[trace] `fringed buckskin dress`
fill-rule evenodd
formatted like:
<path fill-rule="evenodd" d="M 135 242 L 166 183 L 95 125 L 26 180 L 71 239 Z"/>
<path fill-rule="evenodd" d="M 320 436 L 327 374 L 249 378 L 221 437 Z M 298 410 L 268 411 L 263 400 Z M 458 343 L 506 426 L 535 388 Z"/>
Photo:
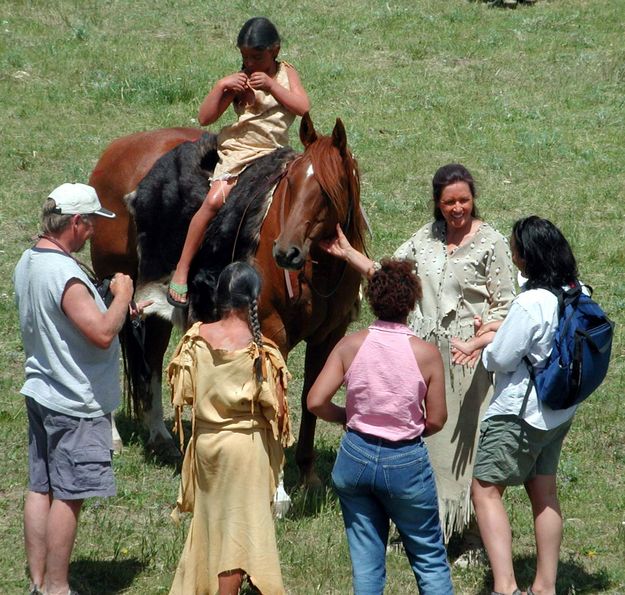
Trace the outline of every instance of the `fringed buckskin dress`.
<path fill-rule="evenodd" d="M 463 532 L 471 517 L 470 488 L 480 422 L 492 397 L 492 386 L 487 373 L 480 360 L 476 368 L 451 364 L 450 339 L 454 337 L 466 340 L 475 335 L 473 316 L 479 315 L 485 323 L 504 319 L 515 295 L 512 260 L 506 238 L 483 221 L 473 237 L 448 254 L 444 221 L 435 221 L 422 227 L 394 253 L 396 258 L 410 258 L 416 261 L 415 271 L 422 281 L 423 294 L 408 322 L 416 335 L 438 346 L 444 360 L 446 398 L 448 413 L 448 420 L 442 431 L 426 439 L 436 479 L 442 526 L 446 543 L 454 532 Z"/>
<path fill-rule="evenodd" d="M 178 512 L 193 512 L 193 517 L 174 579 L 170 595 L 218 594 L 218 574 L 240 568 L 263 595 L 284 594 L 271 506 L 284 460 L 283 447 L 292 443 L 286 400 L 286 390 L 289 374 L 284 361 L 276 346 L 268 341 L 260 351 L 255 342 L 242 349 L 229 351 L 212 348 L 199 334 L 201 323 L 195 323 L 183 337 L 168 368 L 177 431 L 183 445 L 182 412 L 185 405 L 192 407 L 192 433 L 184 458 L 178 502 L 172 516 L 177 519 Z M 282 431 L 278 425 L 278 400 L 275 387 L 279 382 L 285 390 L 285 413 Z M 254 361 L 261 356 L 266 379 L 260 386 L 255 379 Z"/>

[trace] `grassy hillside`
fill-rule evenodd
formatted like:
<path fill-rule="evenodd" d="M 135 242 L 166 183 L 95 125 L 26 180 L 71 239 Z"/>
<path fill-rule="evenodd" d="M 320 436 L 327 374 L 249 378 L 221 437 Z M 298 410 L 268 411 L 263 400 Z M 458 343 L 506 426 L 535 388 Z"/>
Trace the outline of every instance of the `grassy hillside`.
<path fill-rule="evenodd" d="M 240 57 L 234 41 L 242 23 L 251 16 L 263 14 L 274 20 L 283 37 L 282 58 L 296 65 L 311 98 L 313 119 L 319 131 L 329 133 L 336 117 L 342 118 L 362 173 L 363 200 L 374 229 L 370 250 L 376 257 L 388 254 L 431 216 L 429 185 L 433 172 L 444 163 L 458 160 L 468 166 L 480 184 L 478 204 L 483 217 L 507 235 L 516 218 L 533 213 L 550 218 L 565 231 L 579 260 L 582 278 L 595 287 L 595 296 L 618 324 L 610 378 L 580 410 L 561 457 L 560 482 L 565 528 L 558 590 L 562 593 L 625 593 L 625 411 L 621 402 L 625 387 L 622 328 L 625 321 L 623 189 L 625 185 L 625 4 L 620 0 L 546 0 L 511 12 L 464 0 L 346 0 L 329 4 L 316 1 L 201 2 L 197 0 L 1 1 L 0 15 L 0 327 L 4 329 L 0 357 L 0 419 L 3 429 L 0 463 L 0 512 L 3 518 L 0 548 L 0 593 L 20 592 L 26 585 L 21 518 L 26 482 L 26 414 L 18 393 L 23 377 L 23 360 L 11 283 L 12 268 L 36 231 L 40 207 L 49 190 L 64 181 L 86 181 L 100 153 L 111 140 L 137 130 L 196 124 L 197 107 L 216 79 L 239 69 Z M 168 593 L 187 526 L 174 527 L 168 517 L 178 489 L 174 472 L 145 458 L 142 429 L 121 417 L 127 448 L 115 462 L 119 495 L 108 501 L 89 502 L 83 513 L 71 573 L 73 586 L 82 593 Z M 338 504 L 330 490 L 317 495 L 294 494 L 294 508 L 277 527 L 286 588 L 291 594 L 350 593 L 349 559 Z M 515 563 L 523 586 L 530 582 L 534 565 L 531 517 L 524 492 L 516 488 L 507 497 L 514 533 Z M 490 573 L 484 565 L 452 570 L 457 593 L 490 593 Z M 388 594 L 415 593 L 414 579 L 402 554 L 389 554 Z M 321 476 L 327 481 L 340 433 L 322 422 L 316 441 Z M 297 410 L 303 362 L 299 348 L 289 361 L 295 377 L 291 399 Z M 296 477 L 292 464 L 287 471 L 287 487 L 292 491 Z M 368 323 L 367 313 L 354 327 Z"/>

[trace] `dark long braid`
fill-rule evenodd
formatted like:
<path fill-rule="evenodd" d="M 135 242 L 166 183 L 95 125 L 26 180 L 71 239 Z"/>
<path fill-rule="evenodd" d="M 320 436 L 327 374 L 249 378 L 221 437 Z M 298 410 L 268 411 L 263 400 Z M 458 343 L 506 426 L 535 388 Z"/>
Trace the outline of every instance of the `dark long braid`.
<path fill-rule="evenodd" d="M 263 373 L 262 361 L 263 353 L 263 343 L 259 318 L 258 313 L 258 301 L 255 297 L 251 302 L 248 310 L 248 314 L 250 325 L 254 338 L 254 340 L 258 347 L 261 355 L 255 362 L 255 366 L 256 380 L 260 383 L 265 379 Z"/>
<path fill-rule="evenodd" d="M 255 362 L 255 370 L 256 378 L 259 383 L 264 379 L 262 363 L 263 353 L 263 344 L 258 313 L 258 299 L 261 287 L 261 280 L 258 271 L 252 266 L 245 262 L 237 261 L 227 266 L 220 275 L 217 283 L 216 294 L 216 303 L 217 313 L 221 318 L 227 311 L 247 309 L 250 328 L 261 355 Z"/>

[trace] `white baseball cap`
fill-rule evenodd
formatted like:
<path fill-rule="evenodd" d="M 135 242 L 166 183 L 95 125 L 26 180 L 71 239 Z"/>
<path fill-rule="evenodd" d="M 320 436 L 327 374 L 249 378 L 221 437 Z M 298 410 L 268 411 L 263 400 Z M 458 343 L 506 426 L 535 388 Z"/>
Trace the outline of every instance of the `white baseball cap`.
<path fill-rule="evenodd" d="M 108 218 L 113 218 L 117 215 L 111 211 L 102 207 L 97 195 L 96 190 L 91 186 L 80 183 L 64 183 L 56 188 L 49 194 L 49 198 L 53 199 L 56 204 L 55 212 L 59 214 L 80 214 L 85 215 L 92 214 L 102 216 Z"/>

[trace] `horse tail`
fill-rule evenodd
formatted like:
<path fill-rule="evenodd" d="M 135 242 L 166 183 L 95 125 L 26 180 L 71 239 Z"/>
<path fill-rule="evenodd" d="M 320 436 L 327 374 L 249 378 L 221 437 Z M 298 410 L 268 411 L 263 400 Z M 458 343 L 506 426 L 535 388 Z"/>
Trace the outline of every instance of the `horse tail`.
<path fill-rule="evenodd" d="M 119 334 L 122 354 L 124 377 L 124 386 L 125 406 L 128 414 L 138 416 L 149 408 L 149 391 L 145 388 L 150 386 L 151 371 L 145 356 L 145 322 L 140 319 L 132 320 L 129 314 Z"/>

